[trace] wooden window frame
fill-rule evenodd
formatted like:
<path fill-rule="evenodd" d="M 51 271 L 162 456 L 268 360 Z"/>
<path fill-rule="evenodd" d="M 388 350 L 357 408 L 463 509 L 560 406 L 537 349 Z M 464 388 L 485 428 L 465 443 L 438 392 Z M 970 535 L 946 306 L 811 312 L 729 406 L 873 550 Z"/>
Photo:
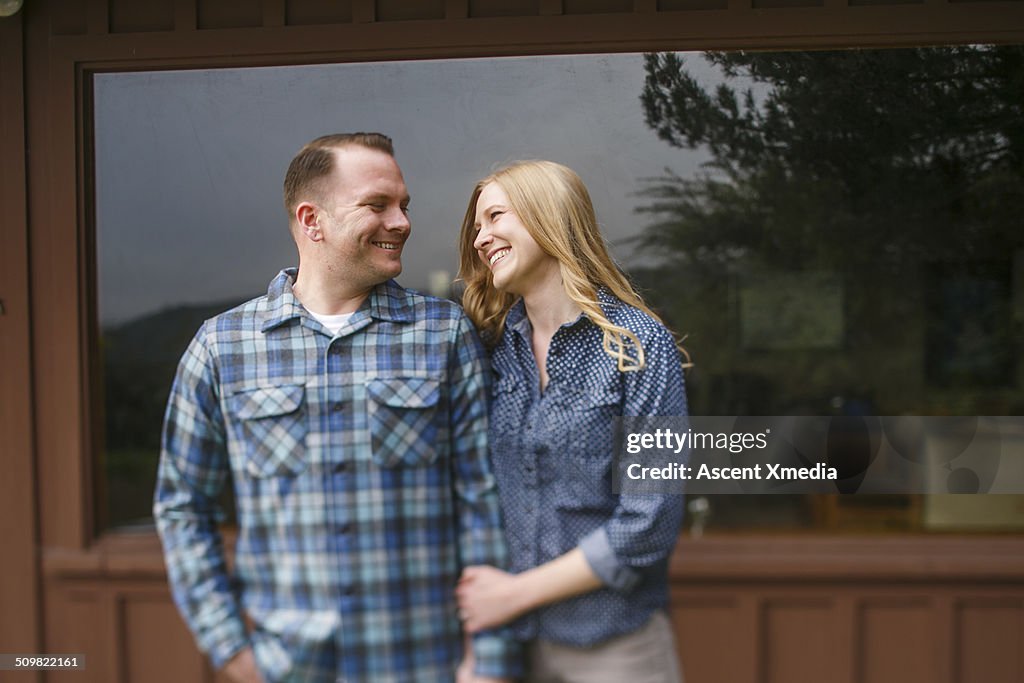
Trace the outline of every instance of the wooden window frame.
<path fill-rule="evenodd" d="M 751 0 L 729 0 L 727 9 L 661 13 L 655 0 L 634 0 L 632 13 L 567 16 L 561 13 L 562 2 L 542 2 L 542 14 L 528 17 L 468 18 L 468 0 L 447 0 L 445 20 L 375 22 L 373 1 L 353 0 L 352 23 L 327 26 L 285 26 L 285 0 L 264 0 L 263 28 L 200 30 L 197 26 L 195 1 L 174 0 L 173 28 L 149 33 L 112 33 L 109 3 L 104 0 L 84 0 L 85 31 L 74 35 L 52 35 L 46 3 L 27 3 L 40 8 L 26 17 L 28 144 L 32 152 L 28 183 L 28 212 L 32 244 L 30 265 L 33 344 L 35 445 L 43 563 L 64 566 L 70 552 L 90 567 L 96 552 L 132 554 L 132 533 L 113 531 L 101 535 L 95 509 L 102 484 L 97 466 L 102 430 L 97 340 L 92 85 L 93 74 L 123 71 L 296 65 L 376 61 L 669 50 L 748 49 L 784 50 L 974 43 L 1024 43 L 1024 2 L 954 2 L 926 0 L 919 4 L 852 7 L 836 0 L 811 8 L 754 9 Z M 152 539 L 139 539 L 139 548 L 149 548 Z"/>

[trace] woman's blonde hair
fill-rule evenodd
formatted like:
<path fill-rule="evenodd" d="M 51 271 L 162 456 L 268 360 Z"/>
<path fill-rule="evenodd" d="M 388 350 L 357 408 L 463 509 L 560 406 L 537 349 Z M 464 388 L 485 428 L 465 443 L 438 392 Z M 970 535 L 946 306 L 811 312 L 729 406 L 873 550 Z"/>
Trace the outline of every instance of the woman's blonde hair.
<path fill-rule="evenodd" d="M 477 200 L 484 187 L 495 182 L 505 193 L 512 210 L 543 252 L 556 258 L 560 265 L 561 280 L 567 296 L 604 332 L 603 346 L 606 353 L 616 360 L 620 371 L 640 370 L 645 366 L 644 349 L 633 332 L 610 322 L 599 307 L 597 289 L 604 286 L 618 299 L 641 310 L 660 322 L 660 318 L 649 309 L 610 257 L 598 227 L 595 213 L 588 191 L 579 176 L 566 166 L 551 161 L 530 160 L 514 162 L 479 181 L 474 188 L 462 225 L 460 241 L 460 278 L 465 284 L 463 306 L 488 346 L 495 346 L 500 339 L 507 315 L 516 297 L 494 288 L 490 269 L 481 261 L 473 244 L 477 236 L 476 221 Z"/>

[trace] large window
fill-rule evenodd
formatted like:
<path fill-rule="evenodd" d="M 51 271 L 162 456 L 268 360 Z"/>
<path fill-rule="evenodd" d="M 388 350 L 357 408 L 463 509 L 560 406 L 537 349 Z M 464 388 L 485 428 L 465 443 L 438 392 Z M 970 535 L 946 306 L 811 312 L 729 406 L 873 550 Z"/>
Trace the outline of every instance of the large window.
<path fill-rule="evenodd" d="M 203 319 L 262 292 L 279 269 L 295 263 L 279 191 L 286 163 L 305 141 L 331 131 L 378 130 L 392 135 L 412 196 L 413 230 L 401 283 L 447 296 L 456 266 L 456 234 L 472 184 L 498 164 L 520 158 L 550 158 L 580 171 L 594 197 L 600 221 L 617 258 L 684 341 L 696 364 L 687 379 L 694 414 L 983 414 L 1024 415 L 1021 356 L 1024 312 L 1024 242 L 1015 228 L 1024 163 L 1023 100 L 1024 52 L 1018 48 L 959 48 L 771 54 L 602 55 L 96 75 L 95 82 L 98 280 L 105 407 L 105 518 L 109 527 L 148 523 L 163 406 L 178 357 Z M 694 519 L 709 530 L 760 527 L 783 529 L 885 529 L 1012 528 L 1022 526 L 1019 500 L 1008 497 L 717 496 L 694 506 Z"/>

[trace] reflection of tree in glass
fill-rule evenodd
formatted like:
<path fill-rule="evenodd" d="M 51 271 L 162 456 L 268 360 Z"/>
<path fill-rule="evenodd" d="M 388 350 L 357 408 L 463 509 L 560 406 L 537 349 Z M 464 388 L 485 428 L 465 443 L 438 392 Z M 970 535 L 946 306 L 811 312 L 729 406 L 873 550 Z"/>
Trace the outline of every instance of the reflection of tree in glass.
<path fill-rule="evenodd" d="M 650 237 L 654 242 L 697 256 L 701 247 L 720 259 L 752 248 L 779 265 L 801 265 L 819 256 L 835 267 L 852 266 L 851 258 L 865 258 L 880 266 L 901 267 L 907 259 L 936 258 L 963 259 L 1002 256 L 1007 245 L 1020 246 L 1018 229 L 1024 195 L 1019 191 L 1024 170 L 1024 47 L 929 48 L 900 50 L 782 53 L 707 53 L 706 57 L 729 79 L 742 79 L 752 84 L 741 93 L 726 83 L 707 91 L 685 70 L 683 60 L 675 54 L 646 55 L 646 84 L 641 97 L 647 123 L 665 140 L 676 147 L 706 147 L 712 156 L 707 173 L 690 180 L 667 176 L 649 189 L 656 202 L 646 209 L 669 218 L 654 225 Z"/>
<path fill-rule="evenodd" d="M 678 54 L 653 54 L 645 56 L 646 80 L 641 99 L 647 123 L 673 147 L 707 150 L 711 158 L 699 174 L 688 179 L 671 173 L 649 180 L 643 195 L 651 201 L 638 210 L 651 218 L 641 244 L 666 258 L 657 275 L 638 273 L 640 281 L 658 282 L 664 299 L 667 277 L 674 295 L 663 304 L 683 312 L 699 372 L 702 362 L 711 395 L 732 394 L 731 400 L 703 406 L 706 410 L 827 411 L 849 399 L 875 411 L 973 411 L 972 399 L 948 406 L 929 405 L 925 384 L 948 367 L 959 367 L 957 358 L 923 358 L 925 348 L 962 348 L 943 313 L 925 304 L 936 270 L 958 272 L 962 263 L 1006 292 L 975 320 L 957 322 L 974 341 L 971 347 L 982 375 L 1011 381 L 1015 370 L 1005 351 L 1012 345 L 1009 262 L 1024 243 L 1019 226 L 1024 202 L 1024 47 L 964 47 L 788 53 L 705 53 L 726 82 L 706 88 L 689 72 Z M 833 274 L 842 288 L 842 338 L 834 349 L 796 349 L 766 359 L 735 351 L 743 343 L 725 312 L 740 308 L 735 292 L 752 291 L 779 272 Z M 784 397 L 771 400 L 739 395 L 749 385 Z M 799 331 L 781 330 L 777 351 Z M 958 375 L 959 390 L 971 384 L 971 378 Z"/>

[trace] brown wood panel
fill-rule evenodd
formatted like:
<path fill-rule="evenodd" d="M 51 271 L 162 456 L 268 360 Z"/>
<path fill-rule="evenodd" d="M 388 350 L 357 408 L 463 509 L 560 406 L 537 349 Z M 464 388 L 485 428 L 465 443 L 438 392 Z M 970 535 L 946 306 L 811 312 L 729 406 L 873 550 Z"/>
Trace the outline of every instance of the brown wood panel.
<path fill-rule="evenodd" d="M 468 18 L 468 0 L 445 0 L 445 5 L 446 9 L 445 18 L 448 20 L 459 20 Z"/>
<path fill-rule="evenodd" d="M 750 639 L 741 638 L 748 618 L 734 592 L 710 596 L 704 591 L 690 591 L 678 590 L 673 594 L 671 613 L 685 679 L 689 683 L 713 683 L 717 681 L 729 681 L 733 683 L 755 683 L 748 677 L 754 655 Z"/>
<path fill-rule="evenodd" d="M 763 680 L 767 683 L 831 683 L 838 678 L 835 666 L 839 647 L 850 647 L 849 643 L 837 643 L 831 600 L 823 597 L 778 597 L 766 600 L 762 605 L 760 638 L 764 640 Z"/>
<path fill-rule="evenodd" d="M 279 27 L 284 25 L 286 16 L 285 11 L 285 0 L 263 0 L 263 25 L 267 27 Z"/>
<path fill-rule="evenodd" d="M 588 14 L 611 13 L 628 13 L 634 11 L 634 4 L 635 0 L 563 0 L 563 12 L 566 14 Z"/>
<path fill-rule="evenodd" d="M 197 5 L 197 0 L 174 0 L 174 31 L 181 33 L 193 31 L 197 29 L 199 20 L 198 16 L 199 12 Z M 262 25 L 262 2 L 259 8 L 259 22 L 257 25 Z M 217 28 L 230 28 L 230 25 L 224 25 Z M 243 3 L 243 7 L 249 4 Z M 217 18 L 221 17 L 218 13 Z"/>
<path fill-rule="evenodd" d="M 786 8 L 801 7 L 820 7 L 824 5 L 824 0 L 752 0 L 752 7 L 756 9 Z"/>
<path fill-rule="evenodd" d="M 221 29 L 258 27 L 264 24 L 264 5 L 263 0 L 199 0 L 197 13 L 199 29 Z M 194 0 L 188 0 L 189 4 L 194 4 Z"/>
<path fill-rule="evenodd" d="M 85 671 L 47 672 L 46 679 L 48 683 L 111 683 L 118 680 L 115 661 L 111 653 L 111 644 L 116 642 L 116 617 L 114 605 L 108 593 L 95 584 L 83 586 L 51 584 L 47 585 L 46 616 L 47 630 L 45 652 L 67 654 L 83 654 L 86 659 Z"/>
<path fill-rule="evenodd" d="M 0 478 L 0 536 L 5 546 L 3 572 L 0 588 L 0 647 L 5 652 L 39 652 L 41 644 L 41 624 L 37 553 L 38 533 L 33 457 L 29 283 L 29 253 L 26 198 L 23 31 L 23 13 L 0 21 L 0 196 L 0 432 L 2 436 L 3 472 Z M 40 680 L 37 674 L 27 674 L 19 680 Z"/>
<path fill-rule="evenodd" d="M 116 33 L 130 33 L 164 31 L 172 31 L 175 27 L 175 0 L 147 0 L 143 3 L 136 0 L 109 0 L 109 13 L 110 31 Z"/>
<path fill-rule="evenodd" d="M 28 169 L 30 232 L 33 241 L 30 254 L 34 404 L 36 419 L 36 476 L 40 497 L 47 502 L 39 507 L 41 545 L 81 549 L 89 541 L 92 526 L 91 463 L 87 463 L 84 442 L 88 437 L 83 399 L 88 378 L 83 360 L 86 350 L 82 327 L 89 297 L 80 278 L 84 244 L 78 178 L 78 72 L 72 59 L 49 52 L 48 17 L 42 12 L 27 15 L 27 74 L 28 138 L 33 160 Z"/>
<path fill-rule="evenodd" d="M 446 0 L 423 0 L 417 3 L 410 3 L 404 0 L 376 0 L 376 20 L 381 22 L 394 21 L 429 20 L 445 19 L 446 14 Z"/>
<path fill-rule="evenodd" d="M 932 603 L 926 599 L 893 598 L 885 600 L 871 599 L 861 602 L 859 618 L 860 636 L 860 651 L 857 659 L 862 675 L 858 678 L 864 683 L 887 683 L 898 680 L 904 683 L 933 683 L 938 680 L 936 666 L 939 640 L 934 637 Z"/>
<path fill-rule="evenodd" d="M 684 12 L 698 10 L 727 9 L 728 5 L 728 0 L 658 0 L 657 8 L 659 12 Z"/>
<path fill-rule="evenodd" d="M 171 600 L 169 593 L 162 594 L 126 594 L 121 597 L 126 677 L 128 681 L 145 681 L 149 683 L 179 683 L 183 681 L 200 681 L 207 675 L 208 669 L 203 658 L 196 648 L 192 637 Z"/>
<path fill-rule="evenodd" d="M 147 34 L 144 41 L 138 35 L 80 36 L 54 36 L 54 49 L 86 67 L 103 69 L 285 64 L 406 58 L 427 58 L 668 49 L 725 49 L 754 48 L 775 49 L 919 44 L 972 41 L 1024 41 L 1024 2 L 992 3 L 990 11 L 978 12 L 976 5 L 945 5 L 937 9 L 906 6 L 848 9 L 840 7 L 791 8 L 753 12 L 737 10 L 516 17 L 460 20 L 374 22 L 366 24 L 270 27 L 258 30 L 163 32 Z M 329 9 L 302 18 L 296 15 L 297 7 L 314 6 L 322 0 L 289 0 L 287 20 L 289 24 L 352 20 L 351 15 L 342 16 L 350 5 L 329 3 Z M 504 35 L 501 43 L 485 38 L 496 30 Z"/>
<path fill-rule="evenodd" d="M 832 663 L 835 683 L 863 683 L 861 660 L 863 654 L 862 647 L 862 640 L 859 627 L 861 621 L 857 612 L 862 595 L 848 587 L 842 587 L 838 590 L 834 591 L 831 614 L 834 624 L 834 637 L 838 646 L 835 650 L 835 658 Z"/>
<path fill-rule="evenodd" d="M 87 33 L 95 35 L 100 35 L 107 34 L 110 29 L 110 11 L 109 0 L 86 0 L 84 3 L 80 0 L 67 0 L 70 2 L 75 2 L 86 5 L 86 11 Z M 63 11 L 61 8 L 51 7 L 50 12 L 51 16 Z"/>
<path fill-rule="evenodd" d="M 801 576 L 760 576 L 752 569 L 745 580 L 675 577 L 671 612 L 688 683 L 765 683 L 778 680 L 835 683 L 924 680 L 945 683 L 944 678 L 916 678 L 923 657 L 938 660 L 948 651 L 972 651 L 969 661 L 983 665 L 955 679 L 964 683 L 1010 680 L 1001 677 L 1015 652 L 1006 645 L 1021 637 L 1020 623 L 1024 616 L 1024 576 L 1004 583 L 935 582 L 923 565 L 916 578 L 887 584 L 869 579 L 810 581 Z M 53 619 L 61 622 L 52 642 L 88 648 L 90 670 L 95 659 L 99 674 L 70 680 L 128 682 L 139 680 L 219 680 L 207 669 L 169 599 L 155 538 L 142 537 L 132 540 L 111 537 L 98 544 L 117 551 L 118 561 L 87 550 L 86 557 L 50 556 L 47 561 Z M 961 625 L 958 640 L 947 643 L 935 635 L 946 601 L 960 604 Z M 983 643 L 994 633 L 1003 634 L 993 643 Z M 996 649 L 997 658 L 978 644 Z"/>
<path fill-rule="evenodd" d="M 958 683 L 972 683 L 976 681 L 987 683 L 1018 683 L 1024 679 L 1024 603 L 1020 600 L 996 600 L 966 599 L 959 602 L 957 611 L 958 641 Z"/>
<path fill-rule="evenodd" d="M 87 33 L 88 28 L 88 6 L 80 0 L 52 0 L 51 27 L 52 33 L 56 35 L 74 35 Z"/>
<path fill-rule="evenodd" d="M 348 23 L 353 20 L 351 2 L 338 2 L 334 0 L 286 0 L 286 23 L 294 26 L 342 23 Z"/>
<path fill-rule="evenodd" d="M 743 581 L 755 576 L 765 579 L 823 581 L 831 580 L 849 582 L 864 579 L 876 582 L 918 582 L 925 578 L 931 581 L 965 581 L 973 584 L 988 581 L 1019 582 L 1024 575 L 1024 537 L 895 535 L 879 536 L 774 536 L 734 535 L 696 539 L 684 537 L 677 543 L 672 560 L 673 575 L 681 579 L 722 583 L 732 580 Z"/>
<path fill-rule="evenodd" d="M 540 14 L 541 6 L 541 0 L 469 0 L 469 17 L 512 17 L 535 16 Z"/>

